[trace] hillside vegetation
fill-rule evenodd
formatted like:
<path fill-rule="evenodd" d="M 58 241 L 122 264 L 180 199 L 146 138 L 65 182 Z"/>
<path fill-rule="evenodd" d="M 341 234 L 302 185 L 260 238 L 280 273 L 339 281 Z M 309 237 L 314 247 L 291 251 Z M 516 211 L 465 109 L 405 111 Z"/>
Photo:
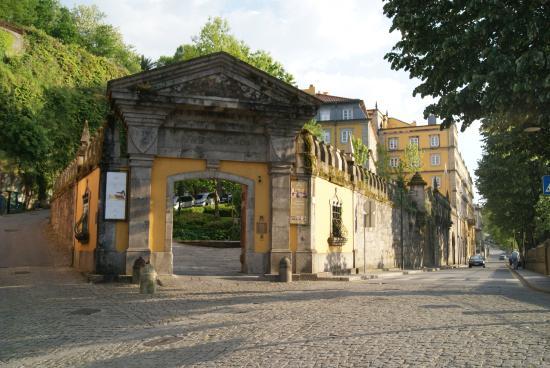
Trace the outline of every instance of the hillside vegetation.
<path fill-rule="evenodd" d="M 73 158 L 77 148 L 84 121 L 87 119 L 92 130 L 97 129 L 105 118 L 107 111 L 105 87 L 107 81 L 128 74 L 127 69 L 104 57 L 93 55 L 77 44 L 65 44 L 34 27 L 24 28 L 24 51 L 19 53 L 9 52 L 14 37 L 4 29 L 0 28 L 0 170 L 0 188 L 5 187 L 11 183 L 16 183 L 26 192 L 27 197 L 35 195 L 44 197 L 56 174 Z"/>

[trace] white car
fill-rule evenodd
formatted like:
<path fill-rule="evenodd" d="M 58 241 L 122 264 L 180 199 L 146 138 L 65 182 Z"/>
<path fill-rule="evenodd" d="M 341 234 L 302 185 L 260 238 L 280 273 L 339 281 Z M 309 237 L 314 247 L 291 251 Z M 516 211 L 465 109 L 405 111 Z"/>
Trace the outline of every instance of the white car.
<path fill-rule="evenodd" d="M 215 193 L 211 192 L 212 193 L 201 193 L 197 195 L 194 202 L 194 206 L 210 206 L 214 205 L 215 201 L 214 199 Z"/>
<path fill-rule="evenodd" d="M 174 201 L 174 208 L 177 209 L 186 208 L 194 206 L 195 202 L 195 199 L 190 195 L 184 195 L 186 196 L 176 197 Z"/>

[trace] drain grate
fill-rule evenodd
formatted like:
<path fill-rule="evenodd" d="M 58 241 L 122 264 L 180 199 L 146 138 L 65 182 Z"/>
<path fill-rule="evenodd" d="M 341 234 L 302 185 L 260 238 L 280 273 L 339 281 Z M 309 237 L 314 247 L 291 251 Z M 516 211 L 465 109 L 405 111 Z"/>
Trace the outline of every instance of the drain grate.
<path fill-rule="evenodd" d="M 68 313 L 71 315 L 84 315 L 88 316 L 99 312 L 101 311 L 101 309 L 91 308 L 82 308 L 74 310 Z"/>
<path fill-rule="evenodd" d="M 14 274 L 17 275 L 30 274 L 30 271 L 15 271 Z"/>
<path fill-rule="evenodd" d="M 17 232 L 20 230 L 18 229 L 4 229 L 5 232 Z"/>
<path fill-rule="evenodd" d="M 143 343 L 144 346 L 151 347 L 166 345 L 180 341 L 184 338 L 180 337 L 174 336 L 166 336 L 168 337 L 163 337 L 146 342 Z"/>
<path fill-rule="evenodd" d="M 454 308 L 462 308 L 458 305 L 454 304 L 442 304 L 440 305 L 423 305 L 422 307 L 430 309 L 437 309 Z"/>

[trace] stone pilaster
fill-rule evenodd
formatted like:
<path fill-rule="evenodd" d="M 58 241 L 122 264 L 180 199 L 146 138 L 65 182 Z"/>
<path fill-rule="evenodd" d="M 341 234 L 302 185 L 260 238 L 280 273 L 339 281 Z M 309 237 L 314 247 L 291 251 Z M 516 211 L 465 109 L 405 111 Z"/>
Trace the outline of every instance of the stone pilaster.
<path fill-rule="evenodd" d="M 290 216 L 290 182 L 291 164 L 284 162 L 278 162 L 270 164 L 271 192 L 271 200 L 272 204 L 271 209 L 271 248 L 270 273 L 278 273 L 280 258 L 287 257 L 292 258 L 289 242 L 290 224 L 289 218 Z"/>
<path fill-rule="evenodd" d="M 130 156 L 129 164 L 130 168 L 129 203 L 129 245 L 126 254 L 126 274 L 131 274 L 134 261 L 141 256 L 145 259 L 148 259 L 150 254 L 149 239 L 149 222 L 151 191 L 151 177 L 153 160 L 153 156 L 135 154 Z"/>

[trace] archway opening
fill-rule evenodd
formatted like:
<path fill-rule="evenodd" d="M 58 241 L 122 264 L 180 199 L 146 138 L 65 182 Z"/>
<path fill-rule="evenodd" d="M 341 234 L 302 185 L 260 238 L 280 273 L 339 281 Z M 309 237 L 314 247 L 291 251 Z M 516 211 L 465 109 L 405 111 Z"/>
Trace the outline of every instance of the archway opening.
<path fill-rule="evenodd" d="M 247 185 L 218 177 L 210 178 L 194 178 L 181 180 L 173 182 L 172 213 L 172 237 L 173 273 L 179 275 L 226 276 L 238 275 L 246 271 L 246 246 L 247 220 L 243 221 L 247 216 Z"/>

